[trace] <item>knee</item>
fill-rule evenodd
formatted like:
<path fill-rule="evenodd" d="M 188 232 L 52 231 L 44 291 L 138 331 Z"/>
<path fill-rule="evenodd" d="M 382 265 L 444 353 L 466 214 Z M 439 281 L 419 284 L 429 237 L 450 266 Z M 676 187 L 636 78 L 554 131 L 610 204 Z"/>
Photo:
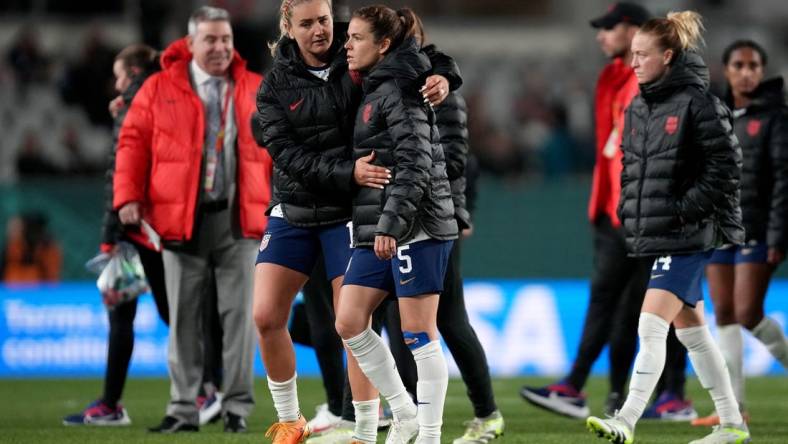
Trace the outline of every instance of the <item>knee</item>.
<path fill-rule="evenodd" d="M 279 330 L 286 329 L 287 325 L 287 316 L 279 316 L 276 310 L 272 310 L 268 308 L 255 307 L 253 311 L 253 319 L 258 332 L 262 337 L 274 331 Z"/>
<path fill-rule="evenodd" d="M 759 307 L 753 306 L 742 306 L 735 309 L 735 321 L 749 330 L 754 329 L 760 322 L 764 316 L 763 310 Z"/>
<path fill-rule="evenodd" d="M 727 325 L 737 323 L 737 316 L 735 312 L 733 304 L 720 301 L 715 301 L 714 312 L 715 312 L 716 322 L 717 325 Z"/>
<path fill-rule="evenodd" d="M 344 341 L 363 333 L 367 326 L 367 322 L 360 322 L 349 317 L 338 314 L 335 323 L 335 328 L 337 333 Z"/>

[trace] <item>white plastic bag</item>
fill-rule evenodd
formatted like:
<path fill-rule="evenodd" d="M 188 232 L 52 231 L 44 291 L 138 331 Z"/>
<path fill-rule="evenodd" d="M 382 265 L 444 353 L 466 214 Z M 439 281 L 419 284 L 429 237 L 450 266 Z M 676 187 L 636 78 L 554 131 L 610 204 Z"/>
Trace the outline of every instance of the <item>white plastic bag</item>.
<path fill-rule="evenodd" d="M 130 301 L 149 290 L 149 286 L 137 251 L 131 244 L 119 241 L 113 254 L 106 257 L 99 258 L 100 255 L 90 261 L 91 265 L 98 265 L 106 260 L 97 280 L 97 286 L 102 296 L 105 305 L 110 309 L 122 303 Z"/>

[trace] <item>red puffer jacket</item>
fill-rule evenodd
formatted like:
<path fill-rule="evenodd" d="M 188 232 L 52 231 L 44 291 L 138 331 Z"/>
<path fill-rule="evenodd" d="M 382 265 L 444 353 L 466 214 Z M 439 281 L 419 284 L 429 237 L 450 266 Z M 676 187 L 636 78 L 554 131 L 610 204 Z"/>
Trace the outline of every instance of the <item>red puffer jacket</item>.
<path fill-rule="evenodd" d="M 163 71 L 152 76 L 146 81 L 132 102 L 119 136 L 114 181 L 114 197 L 113 206 L 117 209 L 130 202 L 142 202 L 143 216 L 165 240 L 184 241 L 192 238 L 199 187 L 204 138 L 204 111 L 202 102 L 191 85 L 189 67 L 192 57 L 185 38 L 175 42 L 167 48 L 161 58 Z M 235 125 L 238 129 L 236 206 L 240 211 L 239 219 L 243 237 L 261 238 L 267 222 L 265 211 L 270 200 L 272 161 L 267 152 L 256 144 L 251 131 L 251 118 L 256 109 L 256 92 L 263 77 L 246 70 L 246 62 L 235 51 L 230 71 L 235 85 L 233 91 Z"/>
<path fill-rule="evenodd" d="M 592 191 L 589 204 L 589 217 L 592 223 L 602 214 L 607 215 L 615 227 L 620 226 L 620 221 L 616 213 L 621 191 L 622 152 L 620 148 L 624 123 L 624 111 L 639 92 L 637 80 L 632 69 L 617 58 L 603 69 L 597 82 L 595 102 L 596 144 L 596 159 L 593 177 Z M 614 127 L 617 129 L 616 134 L 611 138 Z"/>

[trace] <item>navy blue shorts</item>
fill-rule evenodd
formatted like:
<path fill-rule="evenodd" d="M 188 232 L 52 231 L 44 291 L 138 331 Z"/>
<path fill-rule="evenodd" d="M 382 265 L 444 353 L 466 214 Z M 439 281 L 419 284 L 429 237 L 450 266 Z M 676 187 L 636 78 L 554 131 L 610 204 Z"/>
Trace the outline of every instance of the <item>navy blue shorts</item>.
<path fill-rule="evenodd" d="M 733 265 L 745 263 L 766 264 L 768 260 L 768 245 L 762 242 L 754 241 L 749 241 L 746 245 L 742 246 L 732 245 L 728 245 L 715 250 L 709 264 Z"/>
<path fill-rule="evenodd" d="M 442 241 L 430 239 L 397 248 L 397 255 L 390 260 L 378 260 L 372 248 L 357 248 L 353 250 L 353 254 L 342 285 L 355 285 L 383 290 L 394 294 L 398 297 L 412 297 L 427 294 L 442 293 L 443 285 L 453 241 Z"/>
<path fill-rule="evenodd" d="M 699 301 L 703 300 L 701 282 L 705 269 L 714 250 L 699 253 L 665 256 L 656 259 L 652 269 L 648 288 L 665 290 L 674 294 L 687 305 L 695 307 Z"/>
<path fill-rule="evenodd" d="M 269 217 L 268 225 L 261 242 L 256 263 L 274 263 L 310 276 L 322 249 L 329 281 L 344 274 L 351 256 L 350 239 L 350 230 L 348 225 L 343 223 L 333 225 L 317 227 L 298 227 L 290 225 L 285 219 L 278 217 Z"/>

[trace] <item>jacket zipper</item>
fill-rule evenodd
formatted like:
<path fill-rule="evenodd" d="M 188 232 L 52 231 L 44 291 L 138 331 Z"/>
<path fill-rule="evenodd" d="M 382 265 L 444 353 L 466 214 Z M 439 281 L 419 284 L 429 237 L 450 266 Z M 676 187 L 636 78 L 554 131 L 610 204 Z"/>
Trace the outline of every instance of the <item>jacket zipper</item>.
<path fill-rule="evenodd" d="M 639 253 L 639 246 L 641 223 L 641 209 L 643 186 L 645 178 L 647 159 L 648 126 L 650 120 L 651 110 L 651 105 L 647 103 L 646 104 L 648 112 L 646 116 L 643 134 L 643 142 L 641 150 L 641 172 L 638 187 L 637 214 L 636 221 L 635 240 L 634 247 L 635 253 Z"/>

